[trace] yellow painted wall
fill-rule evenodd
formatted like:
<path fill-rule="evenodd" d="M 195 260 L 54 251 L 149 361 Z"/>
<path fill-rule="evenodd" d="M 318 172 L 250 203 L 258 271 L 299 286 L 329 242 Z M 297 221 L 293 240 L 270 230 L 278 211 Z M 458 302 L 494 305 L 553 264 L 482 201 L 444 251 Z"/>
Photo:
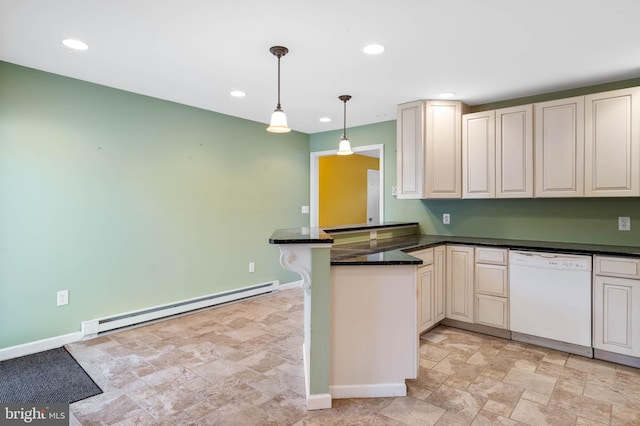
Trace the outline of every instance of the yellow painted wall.
<path fill-rule="evenodd" d="M 379 170 L 379 159 L 361 155 L 354 154 L 347 156 L 327 156 L 319 157 L 319 226 L 323 227 L 347 224 L 358 224 L 367 223 L 367 169 Z"/>

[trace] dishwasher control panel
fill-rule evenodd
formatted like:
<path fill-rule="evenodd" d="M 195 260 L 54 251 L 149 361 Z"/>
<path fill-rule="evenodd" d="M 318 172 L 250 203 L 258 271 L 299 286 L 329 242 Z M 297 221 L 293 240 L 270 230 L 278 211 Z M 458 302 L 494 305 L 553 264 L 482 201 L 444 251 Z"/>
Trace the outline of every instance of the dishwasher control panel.
<path fill-rule="evenodd" d="M 526 251 L 510 251 L 510 255 L 509 263 L 512 265 L 520 265 L 539 268 L 566 270 L 570 270 L 591 271 L 592 267 L 592 256 L 571 255 L 560 253 L 528 252 Z"/>

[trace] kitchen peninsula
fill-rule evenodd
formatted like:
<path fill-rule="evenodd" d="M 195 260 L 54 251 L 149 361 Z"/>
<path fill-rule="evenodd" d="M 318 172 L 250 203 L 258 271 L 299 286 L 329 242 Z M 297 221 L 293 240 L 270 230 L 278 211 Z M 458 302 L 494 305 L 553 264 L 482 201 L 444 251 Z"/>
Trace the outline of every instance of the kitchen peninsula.
<path fill-rule="evenodd" d="M 619 257 L 638 263 L 640 247 L 629 247 L 556 242 L 509 240 L 489 238 L 421 235 L 417 223 L 388 223 L 383 225 L 342 227 L 329 229 L 308 228 L 276 230 L 268 242 L 280 246 L 280 262 L 284 268 L 300 274 L 305 292 L 305 334 L 304 351 L 308 409 L 330 408 L 332 398 L 401 396 L 406 394 L 405 380 L 416 377 L 418 369 L 418 337 L 423 328 L 419 328 L 420 311 L 432 295 L 425 292 L 421 303 L 420 291 L 424 258 L 421 253 L 433 253 L 432 247 L 471 248 L 471 272 L 462 298 L 451 292 L 447 283 L 447 321 L 467 328 L 510 338 L 508 324 L 501 329 L 484 325 L 473 316 L 473 304 L 486 300 L 501 300 L 493 296 L 474 295 L 473 263 L 473 248 L 506 253 L 508 249 L 545 251 Z M 456 320 L 456 311 L 469 307 L 471 312 L 466 324 Z M 441 315 L 431 324 L 437 324 L 444 316 L 444 308 Z M 439 297 L 444 300 L 444 284 Z M 502 304 L 508 308 L 508 298 Z"/>

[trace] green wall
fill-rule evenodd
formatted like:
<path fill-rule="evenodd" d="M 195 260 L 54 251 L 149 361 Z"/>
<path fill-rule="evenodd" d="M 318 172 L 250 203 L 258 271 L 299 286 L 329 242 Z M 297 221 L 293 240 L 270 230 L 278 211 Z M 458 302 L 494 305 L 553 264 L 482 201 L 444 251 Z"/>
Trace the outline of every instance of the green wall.
<path fill-rule="evenodd" d="M 299 280 L 298 276 L 279 267 L 277 247 L 267 243 L 274 229 L 308 225 L 308 215 L 300 215 L 300 206 L 309 203 L 309 135 L 295 132 L 280 136 L 265 131 L 266 125 L 0 62 L 0 348 L 79 331 L 82 321 L 279 279 L 283 283 Z M 56 291 L 70 290 L 70 305 L 56 307 Z M 248 262 L 256 262 L 256 273 L 248 273 Z"/>
<path fill-rule="evenodd" d="M 354 146 L 384 144 L 384 201 L 385 221 L 419 221 L 423 233 L 443 235 L 470 236 L 592 243 L 640 246 L 640 198 L 612 198 L 546 199 L 442 200 L 399 200 L 391 196 L 391 188 L 396 185 L 396 125 L 395 120 L 349 129 L 350 143 Z M 310 148 L 312 152 L 336 149 L 340 136 L 340 131 L 333 131 L 310 135 Z M 632 230 L 625 232 L 617 230 L 617 216 L 631 216 Z M 451 213 L 451 225 L 443 225 L 441 221 L 443 213 Z"/>

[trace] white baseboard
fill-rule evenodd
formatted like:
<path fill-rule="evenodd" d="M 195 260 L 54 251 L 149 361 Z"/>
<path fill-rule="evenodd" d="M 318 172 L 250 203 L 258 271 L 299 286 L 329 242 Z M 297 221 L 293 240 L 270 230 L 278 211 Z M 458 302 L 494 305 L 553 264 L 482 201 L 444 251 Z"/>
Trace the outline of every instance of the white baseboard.
<path fill-rule="evenodd" d="M 313 410 L 330 409 L 332 406 L 332 394 L 315 394 L 313 395 L 307 395 L 307 410 Z"/>
<path fill-rule="evenodd" d="M 322 394 L 310 394 L 309 371 L 309 365 L 307 364 L 307 360 L 305 347 L 304 343 L 302 347 L 303 353 L 303 361 L 304 367 L 305 383 L 307 403 L 307 410 L 313 410 L 328 409 L 332 408 L 332 397 L 330 393 Z"/>
<path fill-rule="evenodd" d="M 10 347 L 0 349 L 0 361 L 27 355 L 52 349 L 60 347 L 66 344 L 76 342 L 81 340 L 81 333 L 78 332 L 68 334 L 49 338 Z"/>
<path fill-rule="evenodd" d="M 280 289 L 278 290 L 287 290 L 297 288 L 301 288 L 302 280 L 298 280 L 300 281 L 296 281 L 284 284 L 280 284 L 278 288 Z"/>
<path fill-rule="evenodd" d="M 360 385 L 333 385 L 329 387 L 331 396 L 336 399 L 355 398 L 395 397 L 396 396 L 406 396 L 407 392 L 406 384 L 402 382 L 403 383 L 366 384 Z"/>

